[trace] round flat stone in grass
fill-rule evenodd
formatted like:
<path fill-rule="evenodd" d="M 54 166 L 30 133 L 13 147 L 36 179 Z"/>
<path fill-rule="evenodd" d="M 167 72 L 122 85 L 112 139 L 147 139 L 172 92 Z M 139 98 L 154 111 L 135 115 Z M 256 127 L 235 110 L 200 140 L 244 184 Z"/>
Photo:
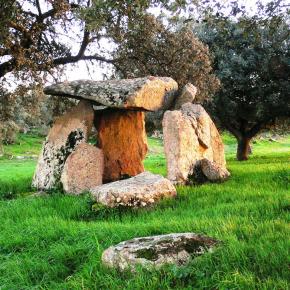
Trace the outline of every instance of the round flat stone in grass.
<path fill-rule="evenodd" d="M 173 264 L 179 266 L 186 265 L 190 260 L 207 252 L 211 252 L 214 247 L 220 242 L 212 238 L 192 233 L 172 233 L 172 234 L 135 238 L 131 240 L 125 241 L 110 247 L 103 252 L 102 259 L 103 264 L 111 268 L 115 268 L 122 271 L 128 269 L 134 272 L 139 265 L 148 269 L 157 268 L 167 264 Z"/>

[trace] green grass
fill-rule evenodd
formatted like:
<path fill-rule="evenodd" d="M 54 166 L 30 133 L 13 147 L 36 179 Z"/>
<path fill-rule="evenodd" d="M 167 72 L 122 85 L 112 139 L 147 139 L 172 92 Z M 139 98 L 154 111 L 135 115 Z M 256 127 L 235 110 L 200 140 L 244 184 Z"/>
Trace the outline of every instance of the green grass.
<path fill-rule="evenodd" d="M 131 211 L 117 210 L 93 212 L 91 200 L 87 196 L 73 197 L 56 193 L 42 197 L 26 197 L 29 186 L 36 160 L 15 161 L 4 158 L 0 161 L 0 193 L 5 193 L 5 183 L 15 187 L 15 199 L 3 198 L 0 204 L 0 289 L 236 289 L 289 289 L 289 245 L 289 209 L 290 176 L 289 157 L 290 137 L 274 142 L 258 141 L 253 147 L 253 154 L 247 162 L 237 162 L 234 158 L 236 144 L 230 136 L 225 135 L 228 166 L 232 175 L 230 180 L 222 184 L 208 184 L 192 187 L 178 187 L 178 199 L 165 201 L 155 208 Z M 109 246 L 130 238 L 155 234 L 189 231 L 206 234 L 221 240 L 222 244 L 215 252 L 198 258 L 185 268 L 168 267 L 156 272 L 141 270 L 138 274 L 122 273 L 104 268 L 100 262 L 102 251 Z M 145 167 L 153 172 L 165 174 L 165 161 L 160 140 L 149 138 L 150 153 L 145 162 Z M 27 148 L 17 153 L 39 150 L 39 143 L 37 147 Z M 14 145 L 5 150 L 16 151 Z M 26 137 L 21 136 L 25 142 Z"/>
<path fill-rule="evenodd" d="M 31 191 L 31 180 L 35 169 L 36 163 L 36 158 L 42 146 L 43 138 L 34 135 L 26 134 L 20 134 L 15 144 L 11 145 L 4 145 L 4 156 L 0 157 L 0 200 L 4 198 L 5 199 L 15 198 L 17 196 L 21 195 L 25 195 Z M 18 158 L 25 158 L 23 159 L 16 159 Z"/>
<path fill-rule="evenodd" d="M 27 156 L 25 157 L 36 155 L 38 154 L 42 146 L 43 138 L 36 135 L 28 134 L 19 134 L 19 135 L 14 145 L 4 145 L 4 157 L 1 157 L 0 160 L 7 159 L 18 156 Z"/>

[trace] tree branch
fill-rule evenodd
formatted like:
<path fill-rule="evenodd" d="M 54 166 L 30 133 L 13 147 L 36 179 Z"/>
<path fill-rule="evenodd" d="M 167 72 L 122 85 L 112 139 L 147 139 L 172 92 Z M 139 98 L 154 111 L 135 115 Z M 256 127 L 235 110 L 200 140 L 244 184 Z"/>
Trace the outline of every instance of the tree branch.
<path fill-rule="evenodd" d="M 115 63 L 115 60 L 106 58 L 101 56 L 93 55 L 85 56 L 87 55 L 78 56 L 80 55 L 76 55 L 74 56 L 69 56 L 57 58 L 53 60 L 53 65 L 57 66 L 58 65 L 65 65 L 65 64 L 78 62 L 80 60 L 94 60 L 108 63 L 113 64 Z"/>
<path fill-rule="evenodd" d="M 90 33 L 86 28 L 86 24 L 84 28 L 84 33 L 83 38 L 79 51 L 77 55 L 77 57 L 81 57 L 83 56 L 87 46 L 88 46 L 88 45 L 90 41 Z"/>
<path fill-rule="evenodd" d="M 264 128 L 263 127 L 269 122 L 265 121 L 262 121 L 256 124 L 247 132 L 247 136 L 250 138 L 252 138 L 258 133 L 259 133 L 260 130 Z"/>
<path fill-rule="evenodd" d="M 1 64 L 0 65 L 0 78 L 4 76 L 7 73 L 12 71 L 16 64 L 16 63 L 15 59 L 11 59 L 11 60 L 5 62 Z"/>
<path fill-rule="evenodd" d="M 225 122 L 224 124 L 225 128 L 229 131 L 238 139 L 240 139 L 242 136 L 241 132 L 239 132 L 239 130 L 233 127 L 229 122 Z"/>
<path fill-rule="evenodd" d="M 39 16 L 43 15 L 42 14 L 41 8 L 40 5 L 39 0 L 36 0 L 36 5 L 38 12 Z"/>

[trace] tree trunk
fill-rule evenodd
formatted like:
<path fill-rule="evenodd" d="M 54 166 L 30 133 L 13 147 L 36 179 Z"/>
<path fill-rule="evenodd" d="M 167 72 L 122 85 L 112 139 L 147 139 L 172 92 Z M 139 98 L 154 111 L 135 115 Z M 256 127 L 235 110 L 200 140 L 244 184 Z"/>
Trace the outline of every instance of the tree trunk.
<path fill-rule="evenodd" d="M 248 160 L 249 151 L 250 147 L 250 138 L 244 136 L 239 139 L 238 140 L 237 156 L 237 160 L 241 161 Z"/>
<path fill-rule="evenodd" d="M 0 141 L 0 156 L 1 158 L 4 154 L 4 150 L 1 138 Z"/>

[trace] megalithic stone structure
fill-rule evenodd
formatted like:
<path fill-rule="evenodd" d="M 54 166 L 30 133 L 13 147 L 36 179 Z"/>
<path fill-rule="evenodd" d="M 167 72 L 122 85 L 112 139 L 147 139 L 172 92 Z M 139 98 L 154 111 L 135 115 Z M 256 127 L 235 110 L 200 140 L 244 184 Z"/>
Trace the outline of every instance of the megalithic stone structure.
<path fill-rule="evenodd" d="M 136 175 L 144 171 L 143 162 L 147 152 L 147 145 L 144 121 L 144 111 L 153 111 L 170 107 L 174 100 L 178 87 L 177 83 L 173 79 L 166 77 L 154 77 L 150 76 L 144 78 L 98 81 L 82 80 L 55 84 L 45 88 L 44 92 L 49 95 L 78 99 L 82 101 L 70 112 L 59 118 L 53 126 L 44 145 L 37 167 L 33 181 L 33 185 L 39 189 L 47 190 L 58 186 L 61 182 L 60 178 L 66 161 L 69 155 L 76 150 L 78 144 L 87 141 L 94 117 L 96 127 L 98 131 L 98 146 L 102 151 L 104 158 L 103 181 L 108 182 Z M 63 180 L 72 180 L 67 169 Z M 82 116 L 76 123 L 75 116 L 77 111 Z M 71 138 L 75 132 L 78 137 Z M 80 176 L 84 175 L 80 171 Z"/>

